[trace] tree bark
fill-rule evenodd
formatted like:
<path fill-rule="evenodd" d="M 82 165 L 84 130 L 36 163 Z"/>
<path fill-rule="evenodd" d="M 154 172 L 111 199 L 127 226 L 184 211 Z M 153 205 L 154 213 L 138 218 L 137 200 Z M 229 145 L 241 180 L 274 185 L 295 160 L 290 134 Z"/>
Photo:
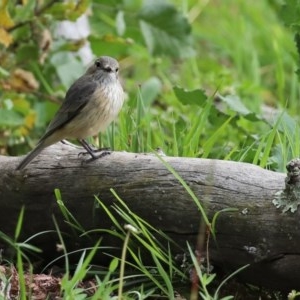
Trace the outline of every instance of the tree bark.
<path fill-rule="evenodd" d="M 98 229 L 111 229 L 114 225 L 102 208 L 95 201 L 95 194 L 108 207 L 118 202 L 110 189 L 112 188 L 133 212 L 148 222 L 156 229 L 161 230 L 174 240 L 178 246 L 173 249 L 173 254 L 185 252 L 187 243 L 197 248 L 197 241 L 202 240 L 200 248 L 204 250 L 206 243 L 203 238 L 206 230 L 202 216 L 197 205 L 190 195 L 158 157 L 152 154 L 138 154 L 122 152 L 115 152 L 100 159 L 88 162 L 86 157 L 78 155 L 80 150 L 67 145 L 57 144 L 46 149 L 23 171 L 14 171 L 20 159 L 15 157 L 0 157 L 1 172 L 0 177 L 0 230 L 9 236 L 13 237 L 21 207 L 26 207 L 21 238 L 25 239 L 39 232 L 54 229 L 53 215 L 61 231 L 70 234 L 65 236 L 66 243 L 73 249 L 77 249 L 85 245 L 80 238 L 74 239 L 70 226 L 66 223 L 55 198 L 54 189 L 59 188 L 65 205 L 85 230 Z M 210 222 L 216 213 L 224 209 L 230 209 L 221 213 L 216 220 L 216 241 L 209 239 L 209 256 L 213 265 L 229 272 L 250 263 L 250 266 L 237 275 L 246 282 L 282 290 L 300 289 L 300 234 L 299 211 L 296 204 L 293 209 L 283 212 L 283 208 L 276 208 L 273 201 L 286 190 L 286 175 L 270 171 L 245 163 L 205 159 L 170 157 L 163 157 L 163 159 L 180 175 L 202 204 Z M 55 245 L 59 237 L 55 234 L 43 234 L 29 242 L 40 246 L 46 255 L 56 255 Z M 102 246 L 119 244 L 115 237 L 103 234 Z M 7 250 L 7 245 L 0 241 L 0 247 Z"/>

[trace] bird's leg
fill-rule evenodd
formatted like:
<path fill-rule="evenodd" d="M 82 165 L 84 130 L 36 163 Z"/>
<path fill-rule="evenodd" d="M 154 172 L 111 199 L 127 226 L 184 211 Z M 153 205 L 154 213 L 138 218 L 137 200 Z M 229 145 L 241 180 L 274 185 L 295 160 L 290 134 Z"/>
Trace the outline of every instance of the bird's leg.
<path fill-rule="evenodd" d="M 92 157 L 92 159 L 96 159 L 100 158 L 109 154 L 111 154 L 111 151 L 109 151 L 109 148 L 95 149 L 94 149 L 83 139 L 78 139 L 78 142 L 84 147 L 87 152 L 87 153 L 79 153 L 79 155 L 82 154 L 90 154 Z M 100 154 L 96 155 L 97 152 L 101 152 Z"/>
<path fill-rule="evenodd" d="M 85 141 L 87 140 L 81 139 L 83 140 L 78 140 L 88 152 L 89 154 L 91 150 L 93 153 L 106 151 L 111 152 L 111 149 L 109 147 L 97 148 L 93 147 L 89 144 Z M 86 148 L 87 146 L 89 149 L 89 150 Z"/>

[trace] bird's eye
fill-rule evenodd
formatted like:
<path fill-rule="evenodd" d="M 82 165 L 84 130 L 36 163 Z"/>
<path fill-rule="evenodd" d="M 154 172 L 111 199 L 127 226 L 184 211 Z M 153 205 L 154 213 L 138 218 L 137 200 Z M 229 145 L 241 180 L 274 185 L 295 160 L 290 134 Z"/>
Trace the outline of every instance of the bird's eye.
<path fill-rule="evenodd" d="M 116 67 L 115 72 L 118 72 L 119 70 L 119 68 L 117 68 Z"/>
<path fill-rule="evenodd" d="M 95 61 L 95 65 L 96 67 L 100 67 L 101 65 L 102 64 L 98 61 Z"/>

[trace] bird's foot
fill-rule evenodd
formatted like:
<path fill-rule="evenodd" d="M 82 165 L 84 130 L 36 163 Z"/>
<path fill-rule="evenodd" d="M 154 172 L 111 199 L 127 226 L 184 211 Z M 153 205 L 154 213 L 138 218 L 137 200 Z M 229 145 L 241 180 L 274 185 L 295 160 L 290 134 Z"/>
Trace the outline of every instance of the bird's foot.
<path fill-rule="evenodd" d="M 109 155 L 113 152 L 109 149 L 111 148 L 103 148 L 99 149 L 96 149 L 91 152 L 80 152 L 77 157 L 89 155 L 92 157 L 86 161 L 88 161 L 88 162 L 93 160 L 101 158 L 107 155 Z"/>
<path fill-rule="evenodd" d="M 92 156 L 91 158 L 87 160 L 87 162 L 94 161 L 92 160 L 98 159 L 111 154 L 113 152 L 109 150 L 105 150 L 99 149 L 96 151 L 94 151 L 98 153 L 97 154 L 93 153 L 94 154 L 90 156 Z"/>
<path fill-rule="evenodd" d="M 93 149 L 93 152 L 110 152 L 109 155 L 112 151 L 111 152 L 111 148 L 107 147 L 102 147 L 104 148 L 99 148 Z"/>

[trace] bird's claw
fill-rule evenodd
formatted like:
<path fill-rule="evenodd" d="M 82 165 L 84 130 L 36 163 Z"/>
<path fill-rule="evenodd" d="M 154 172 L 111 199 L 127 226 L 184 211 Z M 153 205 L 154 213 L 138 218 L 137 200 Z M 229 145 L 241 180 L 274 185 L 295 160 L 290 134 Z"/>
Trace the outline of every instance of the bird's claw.
<path fill-rule="evenodd" d="M 83 156 L 89 155 L 92 156 L 91 158 L 87 160 L 87 162 L 94 161 L 92 160 L 98 159 L 111 154 L 113 152 L 109 150 L 98 149 L 97 151 L 93 151 L 92 154 L 88 152 L 80 152 L 78 155 L 78 157 Z M 97 154 L 94 153 L 96 152 Z M 107 149 L 106 147 L 105 149 Z"/>
<path fill-rule="evenodd" d="M 93 154 L 93 155 L 89 152 L 87 151 L 83 152 L 79 152 L 78 155 L 78 157 L 87 155 L 91 155 L 93 159 L 95 159 L 100 158 L 109 154 L 111 154 L 112 151 L 111 150 L 109 147 L 104 147 L 106 148 L 102 148 L 92 149 L 92 153 L 98 153 L 101 152 L 99 155 L 95 155 Z"/>

